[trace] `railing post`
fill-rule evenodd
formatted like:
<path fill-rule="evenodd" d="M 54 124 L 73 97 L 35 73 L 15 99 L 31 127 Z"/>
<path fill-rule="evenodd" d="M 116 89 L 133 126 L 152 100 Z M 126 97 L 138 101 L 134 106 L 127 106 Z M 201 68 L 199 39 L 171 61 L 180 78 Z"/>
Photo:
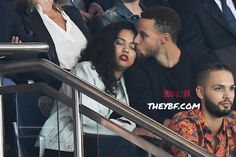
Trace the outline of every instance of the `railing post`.
<path fill-rule="evenodd" d="M 74 101 L 74 110 L 73 114 L 74 128 L 74 151 L 75 157 L 84 157 L 84 154 L 83 149 L 84 151 L 83 144 L 83 140 L 82 123 L 81 118 L 79 110 L 79 105 L 81 104 L 82 94 L 78 92 L 79 91 L 73 88 L 72 95 L 72 97 Z"/>
<path fill-rule="evenodd" d="M 3 98 L 1 94 L 0 95 L 0 157 L 4 157 L 4 127 L 3 122 L 4 124 L 3 108 Z M 0 76 L 0 86 L 3 86 L 3 77 Z"/>

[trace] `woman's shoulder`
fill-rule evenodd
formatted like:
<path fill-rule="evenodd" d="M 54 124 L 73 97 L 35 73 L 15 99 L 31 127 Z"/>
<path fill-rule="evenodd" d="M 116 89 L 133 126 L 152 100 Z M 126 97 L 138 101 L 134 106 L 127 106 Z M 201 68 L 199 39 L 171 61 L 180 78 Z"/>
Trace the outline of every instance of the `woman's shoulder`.
<path fill-rule="evenodd" d="M 76 65 L 73 70 L 73 73 L 79 71 L 83 69 L 88 69 L 86 70 L 91 69 L 92 65 L 93 64 L 89 61 L 82 61 L 84 62 L 80 62 L 77 64 Z"/>
<path fill-rule="evenodd" d="M 94 67 L 90 61 L 85 61 L 78 63 L 75 67 L 73 71 L 73 75 L 74 74 L 77 76 L 82 77 L 82 78 L 86 76 L 89 77 L 87 76 L 91 76 L 96 77 L 94 76 L 98 75 Z"/>
<path fill-rule="evenodd" d="M 92 69 L 92 63 L 89 61 L 84 61 L 79 63 L 75 66 L 74 70 L 75 68 L 75 70 L 80 69 Z"/>

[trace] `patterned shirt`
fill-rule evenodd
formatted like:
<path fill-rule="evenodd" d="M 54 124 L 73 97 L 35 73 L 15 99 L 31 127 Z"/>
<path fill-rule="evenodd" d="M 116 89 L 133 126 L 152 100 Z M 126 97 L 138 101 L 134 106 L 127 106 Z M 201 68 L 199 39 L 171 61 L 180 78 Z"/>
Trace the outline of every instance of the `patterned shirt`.
<path fill-rule="evenodd" d="M 194 109 L 196 110 L 192 110 L 180 112 L 175 115 L 169 125 L 169 128 L 173 130 L 189 140 L 194 143 L 198 145 L 219 157 L 236 157 L 236 112 L 232 112 L 228 115 L 224 117 L 221 127 L 215 137 L 216 141 L 216 144 L 215 149 L 213 146 L 211 142 L 212 136 L 213 136 L 211 131 L 208 127 L 204 119 L 203 113 L 198 109 Z M 172 146 L 171 149 L 175 156 L 180 157 L 184 157 L 188 155 L 186 151 L 180 149 L 175 146 Z"/>

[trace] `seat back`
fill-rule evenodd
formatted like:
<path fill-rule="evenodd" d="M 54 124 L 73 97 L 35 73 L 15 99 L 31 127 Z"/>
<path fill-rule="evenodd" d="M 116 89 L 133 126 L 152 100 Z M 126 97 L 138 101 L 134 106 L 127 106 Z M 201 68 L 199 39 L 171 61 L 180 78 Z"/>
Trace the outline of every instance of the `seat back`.
<path fill-rule="evenodd" d="M 39 134 L 40 131 L 44 123 L 48 117 L 44 115 L 41 111 L 38 101 L 41 96 L 44 95 L 40 92 L 32 92 L 30 93 L 21 93 L 17 94 L 16 99 L 17 104 L 16 107 L 16 115 L 19 139 L 21 146 L 23 157 L 35 157 L 39 156 L 39 151 L 38 147 L 35 146 L 36 141 L 38 140 Z"/>

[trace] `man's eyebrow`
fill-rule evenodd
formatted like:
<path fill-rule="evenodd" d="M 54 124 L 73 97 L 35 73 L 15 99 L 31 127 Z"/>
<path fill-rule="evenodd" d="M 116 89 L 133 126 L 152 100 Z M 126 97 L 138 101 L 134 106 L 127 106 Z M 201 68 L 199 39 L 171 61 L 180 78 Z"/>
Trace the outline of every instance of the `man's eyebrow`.
<path fill-rule="evenodd" d="M 213 87 L 217 86 L 224 87 L 227 85 L 219 84 L 213 84 Z M 236 86 L 235 84 L 231 84 L 233 85 L 229 85 L 232 86 Z"/>
<path fill-rule="evenodd" d="M 142 35 L 148 36 L 149 35 L 145 32 L 141 30 L 141 31 L 138 32 Z"/>

